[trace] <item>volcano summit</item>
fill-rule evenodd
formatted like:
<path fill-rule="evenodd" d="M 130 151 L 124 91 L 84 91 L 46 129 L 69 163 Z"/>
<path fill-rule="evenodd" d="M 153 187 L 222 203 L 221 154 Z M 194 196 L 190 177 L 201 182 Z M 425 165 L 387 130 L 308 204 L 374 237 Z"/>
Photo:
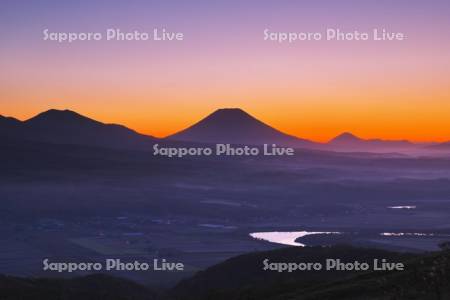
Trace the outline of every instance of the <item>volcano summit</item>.
<path fill-rule="evenodd" d="M 277 144 L 285 146 L 302 147 L 314 145 L 314 143 L 308 140 L 295 137 L 284 133 L 266 124 L 247 113 L 241 109 L 237 108 L 225 108 L 217 110 L 195 124 L 173 135 L 167 137 L 167 139 L 174 140 L 204 143 L 244 144 L 249 145 Z"/>

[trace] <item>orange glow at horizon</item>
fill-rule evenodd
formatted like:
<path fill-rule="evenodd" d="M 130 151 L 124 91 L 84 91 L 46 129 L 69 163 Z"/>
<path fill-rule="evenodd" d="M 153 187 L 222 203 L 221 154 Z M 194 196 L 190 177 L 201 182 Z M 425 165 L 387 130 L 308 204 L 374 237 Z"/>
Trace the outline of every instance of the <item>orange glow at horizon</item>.
<path fill-rule="evenodd" d="M 338 11 L 324 9 L 323 5 L 314 2 L 264 5 L 238 2 L 246 9 L 237 10 L 226 2 L 219 9 L 214 5 L 198 4 L 198 9 L 173 13 L 172 1 L 155 7 L 144 1 L 143 5 L 130 6 L 129 15 L 118 20 L 117 26 L 151 28 L 162 25 L 186 32 L 186 40 L 178 43 L 88 41 L 77 43 L 60 43 L 41 40 L 41 26 L 50 26 L 55 30 L 102 30 L 114 21 L 108 11 L 116 6 L 98 4 L 95 9 L 90 2 L 60 12 L 58 19 L 38 9 L 25 21 L 22 11 L 13 6 L 0 32 L 4 34 L 0 55 L 0 114 L 24 120 L 50 108 L 69 109 L 102 122 L 122 124 L 141 133 L 163 138 L 192 125 L 217 109 L 227 107 L 239 107 L 263 122 L 285 133 L 323 143 L 343 132 L 351 132 L 362 138 L 403 139 L 421 142 L 450 141 L 450 28 L 446 3 L 438 8 L 425 2 L 378 5 L 376 1 L 370 4 L 356 1 L 349 7 L 335 1 L 327 2 Z M 266 25 L 278 30 L 324 30 L 324 22 L 328 20 L 344 27 L 365 30 L 381 24 L 409 35 L 407 40 L 385 42 L 363 41 L 336 42 L 316 41 L 282 44 L 263 41 L 262 32 Z M 78 10 L 84 21 L 79 20 L 73 10 Z M 118 14 L 127 14 L 127 9 L 121 9 Z M 351 11 L 371 13 L 364 16 Z"/>
<path fill-rule="evenodd" d="M 0 74 L 0 114 L 14 117 L 24 120 L 50 108 L 70 109 L 102 122 L 122 124 L 141 133 L 162 137 L 172 134 L 189 126 L 217 109 L 225 107 L 239 107 L 264 122 L 286 133 L 316 141 L 324 142 L 345 131 L 353 133 L 363 138 L 406 139 L 413 141 L 450 141 L 450 69 L 445 65 L 421 68 L 421 72 L 413 72 L 413 68 L 402 71 L 398 69 L 398 62 L 382 66 L 368 65 L 363 77 L 358 71 L 358 66 L 347 67 L 347 74 L 340 76 L 340 71 L 345 63 L 330 64 L 326 67 L 318 68 L 318 64 L 289 71 L 272 63 L 260 64 L 250 62 L 243 67 L 238 64 L 226 67 L 221 65 L 211 69 L 207 67 L 191 76 L 183 70 L 172 74 L 162 74 L 156 79 L 149 78 L 146 70 L 136 69 L 133 65 L 119 74 L 87 69 L 76 73 L 56 68 L 45 71 L 44 77 L 39 64 L 32 70 L 14 70 L 8 74 Z M 136 75 L 123 80 L 123 74 Z M 421 74 L 427 70 L 427 76 Z M 406 62 L 402 69 L 408 67 Z"/>
<path fill-rule="evenodd" d="M 1 115 L 10 116 L 23 120 L 30 118 L 39 113 L 52 108 L 61 109 L 69 109 L 96 120 L 106 123 L 122 124 L 138 132 L 158 137 L 164 137 L 189 127 L 217 109 L 227 107 L 239 107 L 263 122 L 285 133 L 319 142 L 325 142 L 343 132 L 350 132 L 362 138 L 378 138 L 390 140 L 406 139 L 417 142 L 442 142 L 450 140 L 450 101 L 446 101 L 447 97 L 442 96 L 441 101 L 429 102 L 425 109 L 416 103 L 422 99 L 411 98 L 379 101 L 374 94 L 362 101 L 349 99 L 330 98 L 325 100 L 319 96 L 306 96 L 297 102 L 295 97 L 286 100 L 280 106 L 278 99 L 270 95 L 261 95 L 261 98 L 246 102 L 238 101 L 210 101 L 206 103 L 191 101 L 177 102 L 177 105 L 171 104 L 169 100 L 163 100 L 158 104 L 154 101 L 147 103 L 139 99 L 123 101 L 122 105 L 116 105 L 119 101 L 113 98 L 103 100 L 95 97 L 86 102 L 54 100 L 46 101 L 32 105 L 22 105 L 20 111 L 16 105 L 2 105 Z M 383 102 L 389 102 L 387 107 Z"/>

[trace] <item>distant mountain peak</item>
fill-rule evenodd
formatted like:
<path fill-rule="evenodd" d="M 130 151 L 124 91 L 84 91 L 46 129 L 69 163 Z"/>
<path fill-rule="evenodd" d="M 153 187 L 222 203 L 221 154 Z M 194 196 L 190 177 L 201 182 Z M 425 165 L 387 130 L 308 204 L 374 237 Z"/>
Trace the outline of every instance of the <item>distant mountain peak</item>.
<path fill-rule="evenodd" d="M 345 132 L 330 140 L 328 144 L 332 147 L 333 150 L 342 151 L 355 151 L 378 152 L 384 152 L 401 151 L 413 149 L 416 145 L 408 141 L 404 140 L 394 140 L 372 139 L 363 139 L 349 132 Z"/>
<path fill-rule="evenodd" d="M 77 116 L 81 116 L 80 114 L 74 111 L 67 109 L 61 109 L 63 110 L 57 109 L 50 109 L 48 110 L 43 112 L 37 115 L 68 115 Z"/>
<path fill-rule="evenodd" d="M 49 109 L 49 110 L 42 112 L 45 113 L 66 113 L 79 114 L 74 111 L 67 109 Z"/>
<path fill-rule="evenodd" d="M 362 141 L 362 139 L 353 134 L 349 132 L 345 132 L 337 136 L 330 141 L 330 143 L 336 143 L 349 142 L 353 142 Z"/>
<path fill-rule="evenodd" d="M 61 110 L 55 109 L 51 109 L 44 112 L 40 113 L 34 117 L 31 118 L 26 121 L 28 123 L 54 122 L 63 123 L 82 122 L 99 123 L 99 122 L 84 116 L 74 111 L 67 109 Z"/>
<path fill-rule="evenodd" d="M 243 110 L 239 108 L 220 108 L 222 109 L 218 109 L 206 117 L 205 119 L 212 119 L 216 118 L 221 119 L 226 119 L 227 121 L 240 120 L 238 119 L 253 120 L 258 120 Z"/>
<path fill-rule="evenodd" d="M 344 132 L 340 134 L 339 137 L 346 137 L 357 138 L 356 135 L 352 134 L 354 133 L 348 132 Z"/>
<path fill-rule="evenodd" d="M 243 109 L 239 108 L 234 108 L 234 107 L 232 108 L 222 108 L 218 109 L 214 112 L 212 113 L 217 113 L 221 112 L 219 113 L 228 112 L 238 112 L 242 113 L 247 114 Z"/>

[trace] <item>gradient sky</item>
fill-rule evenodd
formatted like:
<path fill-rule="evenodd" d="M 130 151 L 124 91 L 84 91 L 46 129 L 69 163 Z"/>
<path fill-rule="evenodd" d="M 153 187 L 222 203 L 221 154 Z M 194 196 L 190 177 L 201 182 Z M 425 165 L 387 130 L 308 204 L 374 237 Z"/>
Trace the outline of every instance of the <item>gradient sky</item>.
<path fill-rule="evenodd" d="M 25 119 L 50 108 L 67 108 L 104 122 L 121 123 L 140 132 L 158 136 L 164 136 L 185 128 L 216 109 L 224 107 L 240 107 L 269 124 L 289 134 L 319 141 L 327 140 L 344 131 L 350 131 L 364 138 L 407 139 L 418 141 L 442 141 L 450 139 L 450 1 L 362 1 L 156 1 L 92 1 L 42 1 L 2 0 L 0 4 L 0 114 Z M 407 41 L 385 42 L 301 42 L 293 44 L 279 44 L 263 41 L 263 29 L 268 28 L 274 31 L 323 31 L 328 27 L 352 31 L 366 31 L 376 27 L 406 33 Z M 155 27 L 184 32 L 185 40 L 181 42 L 113 42 L 97 41 L 60 44 L 42 40 L 42 30 L 47 28 L 51 31 L 103 31 L 107 28 L 150 31 Z"/>

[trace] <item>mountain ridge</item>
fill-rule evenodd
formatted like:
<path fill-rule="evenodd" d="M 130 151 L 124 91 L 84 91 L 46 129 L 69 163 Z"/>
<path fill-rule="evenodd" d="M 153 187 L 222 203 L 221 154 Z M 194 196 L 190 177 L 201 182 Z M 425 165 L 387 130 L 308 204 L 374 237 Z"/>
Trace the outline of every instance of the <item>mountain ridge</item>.
<path fill-rule="evenodd" d="M 364 139 L 348 131 L 341 133 L 324 144 L 287 134 L 263 122 L 240 108 L 220 108 L 185 129 L 161 139 L 149 135 L 141 134 L 123 125 L 112 123 L 104 123 L 88 117 L 70 109 L 49 109 L 23 121 L 10 117 L 0 115 L 0 135 L 15 138 L 54 143 L 77 144 L 84 144 L 117 148 L 147 148 L 157 141 L 189 143 L 203 143 L 207 144 L 216 143 L 243 144 L 251 145 L 272 144 L 292 147 L 341 152 L 389 152 L 417 150 L 450 150 L 450 142 L 427 144 L 415 143 L 405 140 Z"/>
<path fill-rule="evenodd" d="M 34 116 L 24 121 L 17 120 L 12 122 L 10 121 L 1 122 L 0 134 L 12 138 L 52 143 L 63 144 L 89 145 L 116 148 L 147 148 L 157 139 L 151 136 L 141 134 L 122 125 L 114 124 L 107 124 L 90 118 L 68 109 L 61 110 L 55 109 L 50 109 Z"/>
<path fill-rule="evenodd" d="M 380 152 L 389 151 L 405 151 L 414 150 L 420 148 L 422 145 L 411 142 L 407 140 L 395 140 L 373 139 L 364 139 L 350 132 L 344 132 L 331 139 L 327 142 L 327 146 L 334 151 L 382 151 Z"/>
<path fill-rule="evenodd" d="M 397 140 L 389 140 L 376 138 L 372 139 L 364 139 L 350 132 L 344 132 L 329 140 L 328 144 L 329 143 L 335 143 L 356 142 L 375 142 L 396 143 L 411 144 L 415 144 L 405 139 Z"/>

